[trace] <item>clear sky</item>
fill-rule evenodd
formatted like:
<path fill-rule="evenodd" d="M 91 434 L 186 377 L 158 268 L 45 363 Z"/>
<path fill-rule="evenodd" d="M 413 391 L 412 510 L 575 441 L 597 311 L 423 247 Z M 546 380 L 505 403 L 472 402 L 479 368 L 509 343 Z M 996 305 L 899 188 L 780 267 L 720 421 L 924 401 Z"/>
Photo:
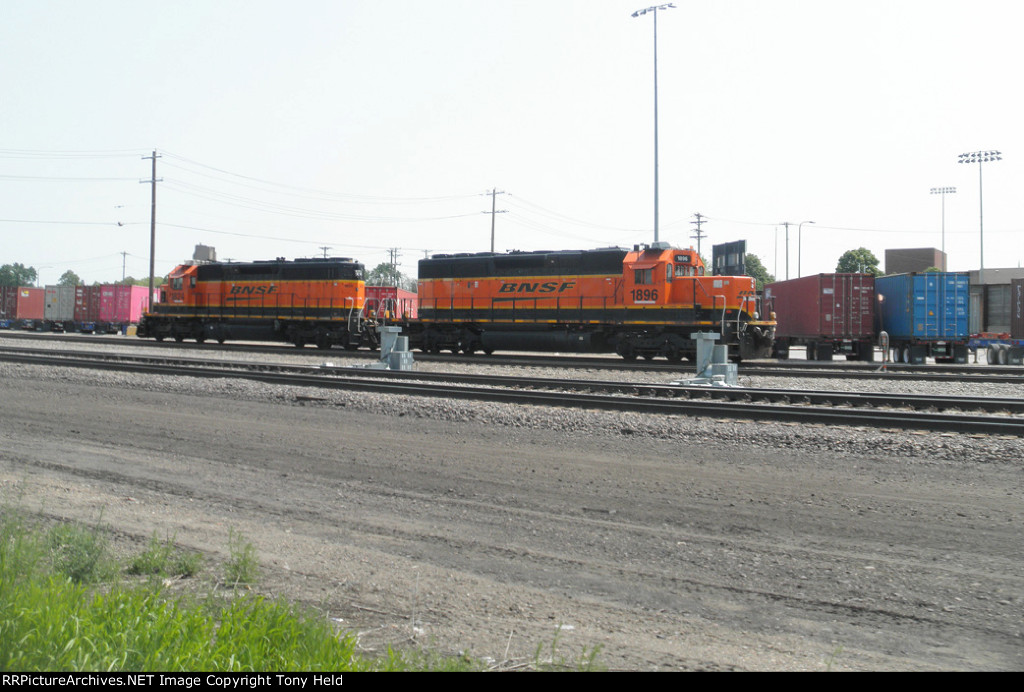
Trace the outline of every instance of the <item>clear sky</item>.
<path fill-rule="evenodd" d="M 114 280 L 148 274 L 150 199 L 150 151 L 158 151 L 156 273 L 163 275 L 201 243 L 215 246 L 220 259 L 246 260 L 321 255 L 356 257 L 372 269 L 398 247 L 403 272 L 413 275 L 424 252 L 482 252 L 490 248 L 491 190 L 497 188 L 496 250 L 579 249 L 653 241 L 653 16 L 631 17 L 644 3 L 615 0 L 181 0 L 159 3 L 119 0 L 4 0 L 0 28 L 0 264 L 19 262 L 39 268 L 42 283 L 53 283 L 69 268 L 88 282 Z M 1022 88 L 1024 4 L 1016 0 L 679 0 L 658 15 L 661 239 L 689 247 L 695 212 L 707 217 L 701 249 L 710 260 L 710 244 L 745 239 L 771 273 L 786 277 L 785 221 L 790 221 L 789 277 L 833 270 L 842 252 L 864 245 L 882 259 L 886 248 L 942 246 L 942 196 L 928 194 L 932 187 L 956 187 L 945 199 L 945 241 L 951 271 L 979 265 L 979 190 L 984 190 L 985 267 L 1017 267 L 1024 259 L 1024 103 Z M 1001 150 L 1004 160 L 979 166 L 958 164 L 962 152 Z"/>

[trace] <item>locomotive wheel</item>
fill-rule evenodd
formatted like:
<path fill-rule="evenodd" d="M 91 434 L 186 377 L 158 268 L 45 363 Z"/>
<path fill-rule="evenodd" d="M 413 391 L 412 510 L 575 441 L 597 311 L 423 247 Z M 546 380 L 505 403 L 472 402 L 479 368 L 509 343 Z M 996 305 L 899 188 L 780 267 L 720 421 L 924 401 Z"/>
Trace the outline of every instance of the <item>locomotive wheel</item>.
<path fill-rule="evenodd" d="M 331 344 L 330 337 L 325 333 L 318 333 L 316 336 L 315 342 L 318 349 L 325 350 L 330 348 Z"/>
<path fill-rule="evenodd" d="M 160 334 L 161 335 L 155 335 L 155 337 L 154 337 L 157 342 L 161 342 L 165 339 L 164 335 Z"/>
<path fill-rule="evenodd" d="M 636 359 L 637 354 L 633 345 L 629 343 L 620 343 L 617 348 L 617 352 L 624 360 L 631 361 Z"/>
<path fill-rule="evenodd" d="M 490 356 L 494 353 L 494 349 L 492 348 L 484 348 L 483 351 L 486 355 Z"/>
<path fill-rule="evenodd" d="M 305 340 L 301 338 L 296 338 L 293 342 L 296 348 L 304 348 L 306 344 Z"/>
<path fill-rule="evenodd" d="M 183 342 L 185 338 L 184 335 L 175 335 L 174 338 L 175 342 L 179 343 Z"/>

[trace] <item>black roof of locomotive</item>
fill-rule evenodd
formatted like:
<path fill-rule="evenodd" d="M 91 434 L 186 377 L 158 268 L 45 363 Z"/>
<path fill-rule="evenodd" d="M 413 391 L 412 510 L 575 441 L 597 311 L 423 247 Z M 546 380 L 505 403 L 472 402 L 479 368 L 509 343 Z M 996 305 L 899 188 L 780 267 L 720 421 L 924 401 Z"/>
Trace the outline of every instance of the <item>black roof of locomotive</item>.
<path fill-rule="evenodd" d="M 616 247 L 586 250 L 512 252 L 505 254 L 484 252 L 480 253 L 441 254 L 419 261 L 419 279 L 484 277 L 493 276 L 536 276 L 621 274 L 623 261 L 627 253 L 625 249 Z"/>
<path fill-rule="evenodd" d="M 198 265 L 198 280 L 203 281 L 228 281 L 235 280 L 256 281 L 260 280 L 279 281 L 323 280 L 336 279 L 364 279 L 364 265 L 349 258 L 299 258 L 290 261 L 282 258 L 272 260 L 262 260 L 251 262 L 214 263 Z"/>

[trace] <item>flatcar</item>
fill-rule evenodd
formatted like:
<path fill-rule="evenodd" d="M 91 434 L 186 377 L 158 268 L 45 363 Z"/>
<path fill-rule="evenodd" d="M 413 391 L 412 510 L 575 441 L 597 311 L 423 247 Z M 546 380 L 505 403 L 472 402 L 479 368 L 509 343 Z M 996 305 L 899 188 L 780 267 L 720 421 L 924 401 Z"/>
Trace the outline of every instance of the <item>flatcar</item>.
<path fill-rule="evenodd" d="M 240 263 L 193 263 L 179 265 L 170 273 L 168 283 L 162 286 L 160 300 L 141 318 L 137 336 L 182 341 L 188 338 L 201 342 L 211 339 L 222 343 L 227 340 L 285 341 L 300 347 L 312 342 L 322 349 L 337 345 L 351 349 L 364 345 L 375 347 L 378 343 L 375 329 L 369 329 L 363 314 L 365 295 L 364 266 L 350 258 L 321 258 L 288 260 L 279 259 Z"/>
<path fill-rule="evenodd" d="M 710 276 L 696 250 L 674 248 L 663 242 L 632 249 L 610 248 L 582 251 L 483 253 L 433 256 L 419 261 L 419 319 L 404 323 L 412 346 L 431 352 L 518 350 L 576 352 L 614 352 L 627 359 L 664 357 L 672 361 L 696 357 L 695 332 L 719 333 L 733 360 L 769 357 L 776 323 L 771 319 L 762 319 L 754 278 L 746 276 Z"/>

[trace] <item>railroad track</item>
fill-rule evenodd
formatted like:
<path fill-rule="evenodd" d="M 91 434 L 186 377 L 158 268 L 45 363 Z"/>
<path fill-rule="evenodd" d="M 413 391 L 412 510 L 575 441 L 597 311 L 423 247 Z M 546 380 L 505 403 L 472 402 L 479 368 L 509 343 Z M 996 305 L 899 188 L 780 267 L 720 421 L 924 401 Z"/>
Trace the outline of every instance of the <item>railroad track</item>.
<path fill-rule="evenodd" d="M 939 364 L 916 365 L 897 363 L 862 363 L 838 361 L 834 362 L 757 360 L 744 362 L 739 365 L 741 375 L 817 379 L 837 378 L 867 380 L 908 381 L 959 381 L 981 383 L 1024 383 L 1024 366 L 959 365 Z M 483 364 L 503 366 L 601 370 L 624 372 L 662 372 L 677 376 L 681 373 L 693 373 L 693 365 L 688 363 L 669 363 L 663 360 L 647 361 L 626 361 L 620 358 L 597 355 L 499 354 L 490 355 L 430 354 L 416 352 L 415 359 L 420 362 Z M 321 354 L 328 359 L 331 354 L 348 359 L 378 360 L 378 352 L 364 350 L 356 351 L 300 349 L 284 344 L 234 343 L 225 344 L 185 342 L 181 343 L 121 337 L 88 336 L 9 331 L 0 331 L 0 337 L 29 340 L 59 341 L 63 343 L 87 343 L 93 345 L 128 345 L 164 352 L 173 352 L 181 350 L 198 351 L 274 354 Z"/>
<path fill-rule="evenodd" d="M 1024 436 L 1024 400 L 1009 399 L 856 392 L 838 392 L 720 387 L 698 387 L 675 384 L 634 384 L 630 383 L 379 370 L 351 367 L 215 361 L 167 355 L 149 356 L 64 351 L 40 353 L 14 348 L 1 348 L 0 360 L 51 367 L 60 366 L 177 376 L 248 379 L 283 385 L 499 402 L 708 417 L 900 429 L 914 429 Z"/>

